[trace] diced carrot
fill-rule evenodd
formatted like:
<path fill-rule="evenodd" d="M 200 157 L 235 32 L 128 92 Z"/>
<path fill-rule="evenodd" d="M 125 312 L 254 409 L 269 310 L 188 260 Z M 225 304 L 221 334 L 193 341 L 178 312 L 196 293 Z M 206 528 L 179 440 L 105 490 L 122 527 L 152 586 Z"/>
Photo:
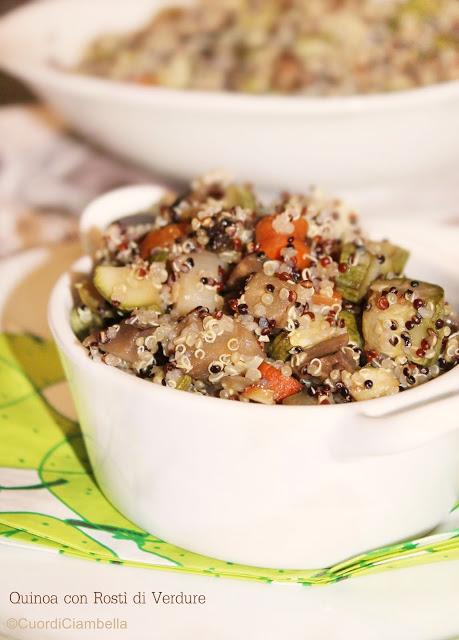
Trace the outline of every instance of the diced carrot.
<path fill-rule="evenodd" d="M 301 270 L 310 265 L 309 250 L 308 246 L 303 242 L 299 240 L 294 240 L 293 247 L 296 249 L 297 253 L 295 257 L 296 263 L 296 268 Z"/>
<path fill-rule="evenodd" d="M 140 254 L 143 259 L 147 259 L 149 257 L 152 250 L 158 248 L 164 248 L 170 246 L 179 238 L 186 234 L 188 230 L 188 225 L 184 223 L 180 223 L 176 224 L 171 224 L 161 228 L 149 232 L 140 245 Z"/>
<path fill-rule="evenodd" d="M 300 383 L 293 377 L 286 377 L 275 367 L 264 361 L 258 368 L 262 375 L 262 379 L 266 381 L 268 388 L 274 392 L 276 401 L 280 401 L 291 395 L 293 395 L 301 391 L 302 387 Z"/>
<path fill-rule="evenodd" d="M 297 250 L 298 254 L 296 258 L 297 262 L 297 266 L 300 270 L 309 265 L 308 248 L 304 241 L 307 233 L 308 227 L 307 221 L 303 218 L 293 221 L 294 230 L 292 234 L 284 234 L 276 232 L 273 226 L 273 221 L 276 216 L 266 216 L 260 220 L 257 224 L 255 232 L 256 241 L 260 246 L 261 250 L 271 259 L 281 259 L 281 250 L 287 247 L 289 237 L 294 237 L 293 247 Z"/>
<path fill-rule="evenodd" d="M 338 291 L 334 291 L 332 298 L 319 294 L 315 294 L 310 298 L 313 304 L 321 305 L 332 306 L 341 302 L 342 298 Z"/>
<path fill-rule="evenodd" d="M 274 216 L 263 216 L 259 221 L 256 226 L 255 233 L 257 243 L 261 243 L 269 237 L 276 234 L 272 225 Z"/>
<path fill-rule="evenodd" d="M 294 221 L 293 220 L 294 230 L 295 228 L 293 235 L 296 239 L 303 240 L 305 239 L 307 234 L 308 228 L 308 224 L 305 218 L 301 217 Z"/>
<path fill-rule="evenodd" d="M 265 253 L 267 257 L 273 260 L 281 260 L 281 251 L 287 247 L 288 238 L 285 236 L 279 234 L 270 236 L 264 239 L 263 242 L 259 242 L 261 250 Z"/>

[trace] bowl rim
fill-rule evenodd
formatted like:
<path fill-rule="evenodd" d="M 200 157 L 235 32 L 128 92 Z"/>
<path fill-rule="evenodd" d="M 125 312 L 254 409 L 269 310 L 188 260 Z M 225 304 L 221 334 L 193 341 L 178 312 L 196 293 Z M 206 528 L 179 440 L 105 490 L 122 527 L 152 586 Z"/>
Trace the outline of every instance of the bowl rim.
<path fill-rule="evenodd" d="M 336 416 L 345 412 L 346 418 L 375 417 L 390 421 L 391 414 L 438 396 L 445 391 L 445 381 L 451 382 L 453 377 L 459 379 L 459 365 L 449 371 L 428 382 L 398 394 L 369 400 L 349 403 L 325 405 L 268 405 L 235 401 L 192 393 L 181 392 L 182 401 L 192 402 L 195 406 L 210 409 L 212 402 L 214 407 L 227 410 L 231 405 L 234 411 L 248 411 L 269 412 L 276 411 L 305 418 L 310 417 L 314 411 L 314 416 L 324 416 L 324 410 Z M 70 313 L 73 303 L 70 273 L 89 273 L 93 263 L 89 256 L 83 256 L 73 263 L 68 271 L 61 275 L 53 288 L 48 305 L 48 320 L 50 328 L 58 346 L 73 363 L 94 373 L 98 370 L 99 374 L 119 381 L 123 380 L 127 388 L 135 384 L 140 391 L 140 384 L 147 393 L 154 394 L 176 394 L 178 390 L 156 384 L 100 362 L 93 361 L 72 331 L 70 324 Z M 430 393 L 426 395 L 426 384 Z M 364 410 L 371 407 L 369 411 Z M 225 404 L 220 404 L 226 400 Z"/>
<path fill-rule="evenodd" d="M 426 106 L 459 98 L 459 79 L 399 91 L 370 94 L 355 94 L 343 96 L 323 96 L 277 95 L 270 94 L 254 95 L 238 92 L 189 90 L 144 86 L 61 70 L 42 57 L 37 59 L 28 57 L 17 44 L 9 49 L 8 44 L 2 46 L 1 42 L 10 29 L 18 28 L 22 17 L 41 10 L 40 5 L 62 5 L 63 0 L 46 0 L 13 10 L 0 20 L 0 42 L 1 64 L 5 69 L 32 84 L 45 85 L 57 89 L 106 100 L 117 99 L 124 101 L 170 108 L 181 111 L 192 109 L 226 113 L 235 113 L 293 115 L 359 114 L 363 111 L 395 110 Z M 75 0 L 65 0 L 69 5 Z"/>

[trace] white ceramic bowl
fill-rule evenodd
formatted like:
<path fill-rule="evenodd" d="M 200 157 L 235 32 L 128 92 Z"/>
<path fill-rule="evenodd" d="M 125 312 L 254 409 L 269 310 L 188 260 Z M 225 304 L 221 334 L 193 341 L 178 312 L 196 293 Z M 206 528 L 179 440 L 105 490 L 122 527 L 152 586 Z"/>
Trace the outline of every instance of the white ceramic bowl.
<path fill-rule="evenodd" d="M 196 552 L 246 564 L 284 568 L 324 567 L 357 553 L 430 530 L 443 519 L 459 497 L 459 422 L 456 393 L 459 389 L 459 367 L 424 386 L 391 397 L 360 403 L 322 407 L 264 406 L 203 397 L 158 386 L 89 359 L 70 329 L 69 316 L 72 305 L 69 274 L 62 275 L 50 300 L 49 319 L 73 393 L 90 457 L 99 485 L 116 506 L 132 520 L 159 537 Z M 82 233 L 148 205 L 161 194 L 157 186 L 141 186 L 119 190 L 94 201 L 82 216 Z M 424 278 L 425 274 L 457 287 L 458 275 L 445 247 L 436 264 L 419 241 L 412 237 L 420 270 L 412 273 Z M 92 260 L 84 258 L 74 265 L 75 271 L 89 272 Z M 428 242 L 433 247 L 434 237 L 427 231 Z"/>
<path fill-rule="evenodd" d="M 228 167 L 238 178 L 252 181 L 262 188 L 302 190 L 312 182 L 339 193 L 349 190 L 380 190 L 381 186 L 402 189 L 408 180 L 425 187 L 459 164 L 459 81 L 403 92 L 362 97 L 317 98 L 268 96 L 182 91 L 137 86 L 70 74 L 53 67 L 53 61 L 68 66 L 76 61 L 84 46 L 94 35 L 115 30 L 123 31 L 142 24 L 155 9 L 170 3 L 163 0 L 44 0 L 14 12 L 0 22 L 0 64 L 25 81 L 79 131 L 108 149 L 165 175 L 186 180 L 216 167 Z"/>

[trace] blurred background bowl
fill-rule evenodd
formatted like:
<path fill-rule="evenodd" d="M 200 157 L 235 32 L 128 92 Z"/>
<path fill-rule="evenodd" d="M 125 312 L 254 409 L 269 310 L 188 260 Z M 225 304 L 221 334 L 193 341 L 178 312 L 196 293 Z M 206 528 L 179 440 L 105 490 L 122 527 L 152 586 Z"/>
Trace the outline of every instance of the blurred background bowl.
<path fill-rule="evenodd" d="M 344 196 L 352 193 L 354 203 L 363 207 L 368 193 L 384 208 L 409 186 L 411 191 L 419 191 L 418 203 L 424 200 L 423 191 L 434 189 L 441 201 L 457 182 L 456 176 L 459 163 L 459 82 L 451 82 L 403 92 L 365 96 L 315 98 L 296 96 L 253 96 L 234 93 L 171 90 L 159 87 L 146 87 L 69 73 L 64 69 L 75 63 L 93 36 L 112 31 L 125 31 L 140 26 L 158 9 L 178 2 L 159 0 L 42 0 L 12 12 L 0 21 L 0 63 L 6 70 L 25 81 L 35 92 L 58 111 L 73 127 L 98 145 L 166 177 L 184 181 L 216 167 L 226 167 L 239 179 L 254 182 L 259 188 L 302 190 L 313 182 Z M 444 212 L 447 206 L 438 204 Z"/>

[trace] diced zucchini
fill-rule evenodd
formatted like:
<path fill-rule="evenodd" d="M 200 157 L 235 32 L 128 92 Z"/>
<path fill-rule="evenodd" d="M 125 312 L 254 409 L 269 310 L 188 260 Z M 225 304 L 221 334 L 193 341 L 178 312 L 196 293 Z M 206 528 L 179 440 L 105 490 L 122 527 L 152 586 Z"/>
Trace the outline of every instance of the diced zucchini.
<path fill-rule="evenodd" d="M 149 260 L 151 262 L 166 262 L 169 256 L 169 251 L 166 249 L 157 249 L 150 255 Z"/>
<path fill-rule="evenodd" d="M 367 400 L 395 394 L 399 392 L 399 383 L 396 377 L 392 371 L 382 368 L 375 367 L 368 365 L 351 375 L 349 386 L 349 390 L 354 399 L 358 401 Z"/>
<path fill-rule="evenodd" d="M 83 280 L 75 283 L 75 289 L 82 304 L 90 309 L 93 313 L 98 315 L 103 319 L 114 318 L 114 312 L 107 303 L 107 302 L 100 294 L 90 280 Z"/>
<path fill-rule="evenodd" d="M 287 360 L 290 355 L 290 350 L 293 348 L 288 337 L 287 333 L 281 332 L 275 337 L 273 341 L 270 345 L 268 351 L 268 356 L 274 360 L 280 360 L 284 362 Z"/>
<path fill-rule="evenodd" d="M 125 310 L 131 310 L 142 307 L 151 307 L 159 310 L 161 308 L 160 287 L 149 277 L 139 277 L 135 268 L 128 266 L 119 267 L 103 265 L 96 266 L 94 274 L 94 285 L 103 298 L 118 308 Z"/>
<path fill-rule="evenodd" d="M 369 286 L 374 279 L 378 277 L 379 271 L 379 264 L 376 257 L 368 251 L 357 247 L 354 244 L 350 243 L 343 246 L 340 258 L 340 262 L 349 266 L 344 273 L 340 273 L 336 279 L 337 290 L 342 294 L 343 298 L 352 302 L 359 302 L 366 294 Z"/>
<path fill-rule="evenodd" d="M 380 267 L 379 275 L 383 275 L 385 276 L 389 274 L 399 275 L 403 273 L 405 267 L 409 257 L 409 252 L 401 247 L 394 245 L 386 241 L 381 242 L 367 242 L 366 247 L 373 255 L 377 257 Z"/>
<path fill-rule="evenodd" d="M 84 340 L 89 334 L 98 329 L 102 328 L 103 324 L 101 317 L 93 312 L 89 307 L 76 307 L 72 309 L 70 316 L 70 322 L 72 330 L 79 340 Z"/>
<path fill-rule="evenodd" d="M 358 326 L 356 313 L 346 310 L 342 310 L 339 315 L 339 318 L 344 321 L 345 325 L 349 338 L 349 342 L 361 348 L 363 347 L 363 342 Z"/>
<path fill-rule="evenodd" d="M 359 302 L 366 294 L 372 282 L 382 275 L 393 274 L 397 275 L 402 273 L 409 255 L 407 251 L 388 242 L 368 242 L 365 247 L 358 247 L 352 243 L 345 244 L 341 251 L 340 262 L 349 266 L 345 272 L 339 274 L 336 280 L 338 290 L 346 300 L 353 302 Z"/>
<path fill-rule="evenodd" d="M 190 388 L 192 383 L 192 379 L 191 376 L 187 375 L 182 375 L 178 380 L 176 387 L 176 389 L 184 391 L 188 391 Z"/>
<path fill-rule="evenodd" d="M 434 323 L 444 314 L 444 290 L 436 285 L 423 282 L 414 282 L 407 279 L 397 278 L 389 280 L 378 280 L 372 284 L 367 307 L 363 313 L 362 326 L 366 349 L 373 350 L 391 357 L 406 356 L 409 361 L 425 366 L 429 365 L 437 359 L 441 348 L 441 341 Z"/>
<path fill-rule="evenodd" d="M 226 190 L 225 197 L 225 203 L 228 208 L 239 206 L 245 209 L 255 210 L 257 205 L 255 197 L 253 193 L 248 187 L 233 185 L 229 185 Z"/>
<path fill-rule="evenodd" d="M 309 349 L 332 338 L 339 336 L 343 334 L 343 330 L 331 325 L 322 315 L 316 315 L 315 319 L 302 324 L 299 328 L 292 331 L 289 335 L 289 340 L 293 347 L 300 347 L 303 349 Z"/>

